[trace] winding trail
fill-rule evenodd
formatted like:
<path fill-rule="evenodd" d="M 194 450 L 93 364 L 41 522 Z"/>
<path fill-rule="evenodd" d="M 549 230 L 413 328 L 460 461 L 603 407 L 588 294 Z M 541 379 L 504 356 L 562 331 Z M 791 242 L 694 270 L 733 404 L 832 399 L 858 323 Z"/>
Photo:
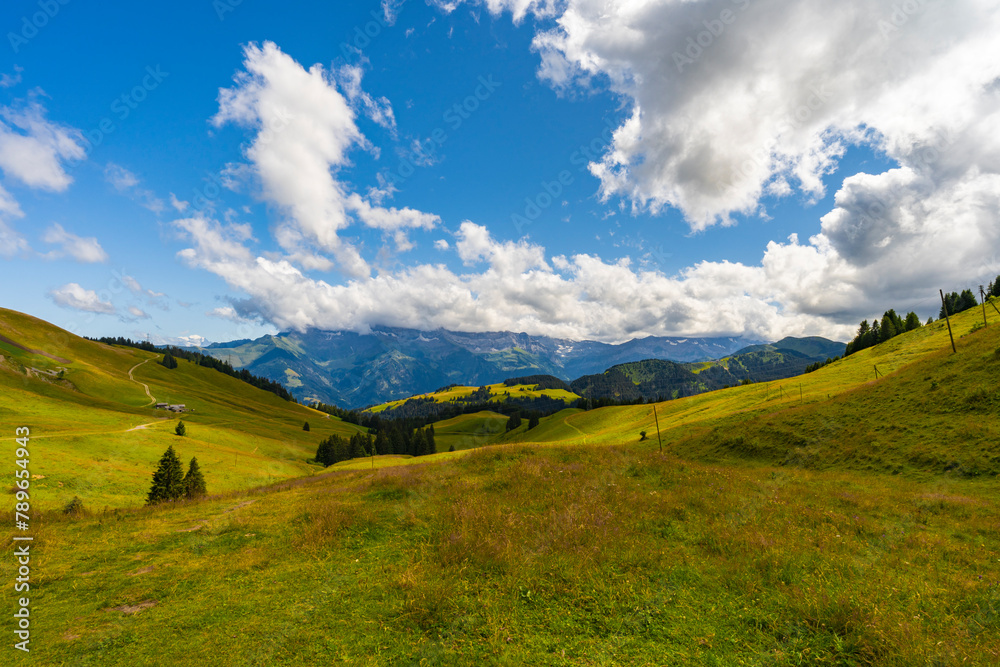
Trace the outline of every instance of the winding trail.
<path fill-rule="evenodd" d="M 147 384 L 141 382 L 134 379 L 133 375 L 133 371 L 140 366 L 151 360 L 147 359 L 132 367 L 128 372 L 129 379 L 143 386 L 146 394 L 149 397 L 150 401 L 147 405 L 154 405 L 156 401 L 151 393 Z"/>
<path fill-rule="evenodd" d="M 584 443 L 586 443 L 587 434 L 585 433 L 574 425 L 568 422 L 568 418 L 573 415 L 568 415 L 562 419 L 563 423 L 567 426 L 575 431 L 580 434 L 583 438 Z"/>

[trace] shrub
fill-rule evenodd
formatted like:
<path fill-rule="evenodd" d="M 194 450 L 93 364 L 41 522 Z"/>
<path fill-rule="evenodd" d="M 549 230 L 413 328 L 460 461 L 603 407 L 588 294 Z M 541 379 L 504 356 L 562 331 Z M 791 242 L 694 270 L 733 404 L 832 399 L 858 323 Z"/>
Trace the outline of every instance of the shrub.
<path fill-rule="evenodd" d="M 63 511 L 64 514 L 75 516 L 81 516 L 85 513 L 85 509 L 83 501 L 78 496 L 74 496 L 72 500 L 64 506 Z"/>

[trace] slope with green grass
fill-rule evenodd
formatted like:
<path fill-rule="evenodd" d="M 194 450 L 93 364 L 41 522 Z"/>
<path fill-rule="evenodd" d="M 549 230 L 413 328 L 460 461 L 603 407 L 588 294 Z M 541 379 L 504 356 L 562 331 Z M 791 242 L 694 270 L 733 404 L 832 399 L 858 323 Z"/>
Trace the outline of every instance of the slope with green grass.
<path fill-rule="evenodd" d="M 453 448 L 457 451 L 479 447 L 492 443 L 498 435 L 504 434 L 508 419 L 505 415 L 490 411 L 481 411 L 476 413 L 464 414 L 450 419 L 439 421 L 434 423 L 436 447 L 438 452 L 446 452 Z"/>
<path fill-rule="evenodd" d="M 520 398 L 531 399 L 544 397 L 562 401 L 568 404 L 578 400 L 580 396 L 570 391 L 558 388 L 539 388 L 537 384 L 525 384 L 507 385 L 503 383 L 496 383 L 485 386 L 489 392 L 489 398 L 483 400 L 505 402 L 511 398 Z M 402 406 L 408 401 L 412 400 L 425 401 L 429 400 L 438 403 L 460 403 L 472 400 L 473 395 L 480 389 L 479 387 L 455 385 L 431 392 L 381 404 L 365 410 L 377 414 L 386 412 Z"/>
<path fill-rule="evenodd" d="M 35 516 L 32 603 L 36 620 L 32 656 L 12 655 L 17 664 L 133 665 L 138 664 L 350 664 L 993 665 L 1000 664 L 1000 496 L 996 483 L 1000 326 L 977 330 L 974 312 L 953 317 L 958 353 L 952 354 L 944 323 L 912 331 L 802 377 L 763 385 L 738 387 L 658 404 L 558 412 L 534 428 L 496 437 L 509 444 L 420 457 L 349 461 L 313 476 L 179 504 L 72 517 L 53 512 Z M 149 363 L 136 372 L 154 393 L 170 386 Z M 206 392 L 194 401 L 207 414 L 222 410 Z M 657 451 L 654 406 L 663 436 L 664 454 Z M 12 581 L 15 565 L 7 558 L 0 575 Z"/>
<path fill-rule="evenodd" d="M 34 531 L 39 558 L 31 588 L 35 628 L 31 656 L 10 655 L 16 664 L 135 665 L 517 664 L 616 665 L 995 665 L 1000 657 L 1000 495 L 993 483 L 942 476 L 930 484 L 900 476 L 693 463 L 640 448 L 514 446 L 437 456 L 440 460 L 371 470 L 367 461 L 268 489 L 173 506 L 77 518 L 46 516 Z M 2 575 L 12 578 L 13 566 L 6 558 Z"/>
<path fill-rule="evenodd" d="M 996 414 L 978 406 L 992 406 L 990 383 L 1000 369 L 993 354 L 1000 345 L 1000 325 L 982 329 L 982 312 L 968 311 L 951 318 L 959 353 L 952 356 L 946 324 L 943 320 L 904 334 L 877 346 L 842 359 L 809 374 L 779 381 L 740 386 L 656 404 L 663 441 L 684 456 L 739 455 L 741 437 L 759 444 L 745 447 L 753 455 L 778 464 L 796 452 L 814 465 L 823 465 L 806 445 L 823 439 L 829 454 L 842 445 L 845 437 L 887 466 L 901 466 L 890 453 L 904 444 L 924 449 L 931 443 L 986 443 L 998 427 Z M 640 431 L 656 434 L 652 405 L 604 408 L 572 414 L 546 430 L 517 434 L 511 441 L 604 444 L 638 441 Z M 933 445 L 935 461 L 953 462 L 944 454 L 951 444 Z M 728 440 L 737 444 L 715 446 Z M 881 376 L 875 380 L 876 366 Z"/>
<path fill-rule="evenodd" d="M 5 398 L 0 406 L 0 419 L 12 438 L 16 427 L 30 428 L 33 504 L 43 507 L 61 506 L 77 495 L 90 507 L 121 507 L 142 504 L 159 456 L 172 444 L 185 462 L 197 456 L 212 492 L 245 489 L 272 481 L 307 474 L 316 468 L 306 464 L 322 437 L 335 433 L 350 435 L 358 428 L 306 407 L 288 402 L 216 371 L 180 359 L 178 368 L 169 370 L 156 363 L 160 355 L 131 348 L 114 347 L 79 338 L 35 318 L 7 310 L 0 310 L 0 334 L 18 345 L 6 343 L 0 355 L 0 384 Z M 145 385 L 158 402 L 184 403 L 189 411 L 180 416 L 150 407 Z M 178 418 L 189 426 L 185 438 L 173 434 Z M 301 430 L 305 421 L 310 421 L 311 431 Z M 47 357 L 21 348 L 46 352 Z"/>

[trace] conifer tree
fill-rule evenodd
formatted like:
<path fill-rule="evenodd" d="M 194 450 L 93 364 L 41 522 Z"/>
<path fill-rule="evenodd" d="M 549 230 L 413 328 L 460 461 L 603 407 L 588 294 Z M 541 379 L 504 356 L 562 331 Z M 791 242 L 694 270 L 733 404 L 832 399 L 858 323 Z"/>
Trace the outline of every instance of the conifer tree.
<path fill-rule="evenodd" d="M 380 429 L 377 434 L 375 439 L 374 446 L 375 449 L 378 454 L 391 454 L 393 453 L 389 447 L 390 441 L 385 432 L 384 429 Z"/>
<path fill-rule="evenodd" d="M 158 362 L 161 365 L 168 369 L 173 369 L 177 368 L 178 364 L 176 360 L 169 351 L 164 354 L 163 359 Z"/>
<path fill-rule="evenodd" d="M 307 432 L 310 431 L 310 426 L 308 421 L 305 421 L 302 428 L 304 429 L 302 430 Z"/>
<path fill-rule="evenodd" d="M 506 431 L 511 431 L 515 429 L 521 425 L 522 421 L 521 417 L 519 413 L 513 413 L 509 418 L 506 425 Z"/>
<path fill-rule="evenodd" d="M 978 301 L 976 297 L 970 289 L 967 289 L 962 291 L 959 297 L 959 305 L 960 311 L 968 310 L 977 306 L 978 305 Z"/>
<path fill-rule="evenodd" d="M 188 471 L 183 480 L 184 495 L 188 498 L 193 498 L 205 495 L 207 491 L 205 480 L 195 457 L 190 460 Z"/>
<path fill-rule="evenodd" d="M 172 446 L 169 446 L 165 453 L 161 457 L 157 471 L 153 475 L 152 485 L 147 497 L 147 506 L 162 502 L 175 500 L 183 495 L 185 490 L 183 467 Z"/>
<path fill-rule="evenodd" d="M 175 428 L 175 434 L 179 436 L 186 436 L 186 427 L 183 421 L 181 419 Z"/>
<path fill-rule="evenodd" d="M 893 319 L 888 312 L 883 315 L 880 330 L 880 337 L 878 342 L 883 342 L 895 337 L 897 333 L 897 329 L 893 320 Z"/>
<path fill-rule="evenodd" d="M 922 325 L 921 324 L 919 317 L 915 312 L 911 311 L 907 315 L 904 325 L 904 330 L 908 332 L 918 328 Z"/>
<path fill-rule="evenodd" d="M 425 437 L 425 445 L 423 453 L 426 454 L 433 454 L 437 452 L 435 439 L 433 425 L 432 425 L 426 430 Z"/>
<path fill-rule="evenodd" d="M 411 442 L 411 446 L 409 452 L 411 456 L 420 456 L 425 453 L 426 443 L 426 438 L 423 430 L 419 429 L 416 429 L 413 434 Z"/>
<path fill-rule="evenodd" d="M 332 444 L 330 438 L 328 438 L 321 441 L 318 446 L 316 454 L 314 459 L 316 462 L 326 466 L 330 465 L 331 455 L 331 446 Z"/>
<path fill-rule="evenodd" d="M 529 417 L 528 430 L 530 430 L 539 425 L 540 420 L 537 414 L 533 414 Z"/>

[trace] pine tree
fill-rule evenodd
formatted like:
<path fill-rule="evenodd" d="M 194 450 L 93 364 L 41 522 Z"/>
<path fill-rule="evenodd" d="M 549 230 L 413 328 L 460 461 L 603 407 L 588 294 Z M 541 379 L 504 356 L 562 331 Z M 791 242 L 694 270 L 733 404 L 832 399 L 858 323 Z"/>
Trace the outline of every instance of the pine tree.
<path fill-rule="evenodd" d="M 995 281 L 991 283 L 988 295 L 1000 298 L 1000 275 L 998 275 Z"/>
<path fill-rule="evenodd" d="M 161 365 L 168 369 L 174 369 L 178 367 L 178 363 L 168 350 L 164 355 L 163 359 L 158 362 Z"/>
<path fill-rule="evenodd" d="M 889 313 L 887 311 L 883 316 L 881 323 L 879 342 L 884 342 L 896 336 L 897 330 L 895 323 Z"/>
<path fill-rule="evenodd" d="M 169 446 L 165 453 L 161 457 L 158 469 L 153 476 L 152 485 L 147 497 L 147 506 L 162 502 L 175 500 L 183 495 L 185 490 L 183 467 L 172 446 Z"/>
<path fill-rule="evenodd" d="M 305 421 L 303 425 L 302 430 L 307 432 L 310 431 L 310 426 L 308 421 Z"/>
<path fill-rule="evenodd" d="M 420 456 L 424 454 L 426 446 L 426 438 L 422 429 L 416 429 L 413 434 L 411 442 L 411 447 L 409 453 L 412 456 Z"/>
<path fill-rule="evenodd" d="M 328 438 L 321 441 L 318 446 L 314 460 L 318 463 L 322 464 L 325 467 L 331 465 L 332 455 L 331 448 L 332 444 L 331 439 Z"/>
<path fill-rule="evenodd" d="M 960 312 L 976 307 L 978 304 L 977 298 L 970 289 L 965 289 L 959 296 L 959 304 Z"/>
<path fill-rule="evenodd" d="M 531 414 L 530 418 L 529 416 L 528 431 L 539 425 L 540 421 L 538 414 Z"/>
<path fill-rule="evenodd" d="M 511 431 L 515 429 L 521 425 L 522 421 L 521 417 L 519 413 L 515 413 L 510 416 L 507 422 L 506 427 L 507 432 Z"/>
<path fill-rule="evenodd" d="M 188 471 L 183 480 L 184 493 L 187 498 L 193 498 L 205 495 L 207 492 L 205 480 L 195 457 L 190 462 Z"/>
<path fill-rule="evenodd" d="M 435 454 L 437 451 L 433 425 L 431 425 L 429 429 L 426 430 L 425 435 L 425 441 L 424 454 Z"/>
<path fill-rule="evenodd" d="M 918 328 L 922 325 L 921 324 L 919 317 L 915 312 L 911 311 L 907 315 L 904 325 L 904 330 L 908 332 Z"/>
<path fill-rule="evenodd" d="M 175 428 L 175 434 L 179 436 L 186 436 L 186 427 L 183 421 L 181 419 Z"/>

